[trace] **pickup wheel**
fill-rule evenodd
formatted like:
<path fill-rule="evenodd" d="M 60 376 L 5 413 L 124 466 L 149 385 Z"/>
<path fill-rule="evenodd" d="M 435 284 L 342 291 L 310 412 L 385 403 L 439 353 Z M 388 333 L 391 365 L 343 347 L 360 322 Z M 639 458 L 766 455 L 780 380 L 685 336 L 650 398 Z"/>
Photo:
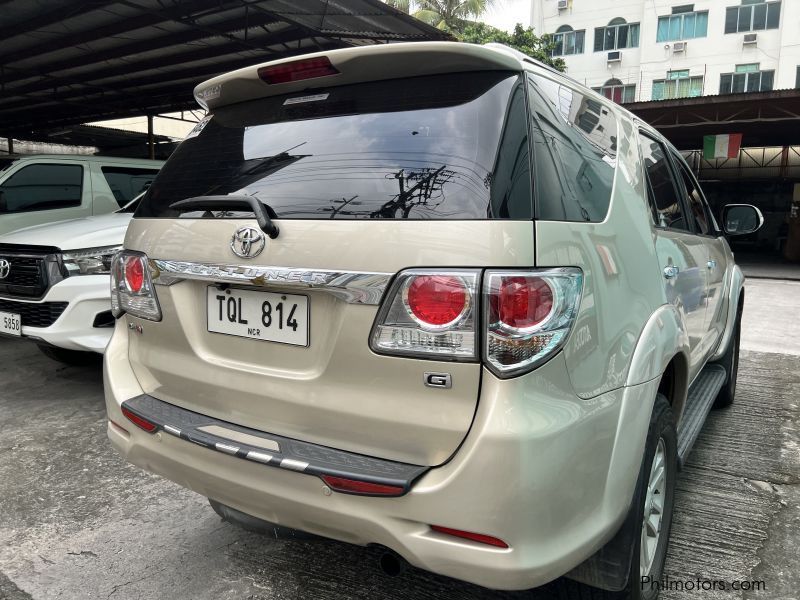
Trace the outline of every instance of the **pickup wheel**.
<path fill-rule="evenodd" d="M 726 382 L 720 390 L 712 408 L 724 408 L 729 406 L 733 403 L 736 390 L 738 372 L 740 341 L 741 317 L 741 311 L 739 311 L 736 318 L 730 342 L 725 353 L 716 363 L 724 367 L 727 373 L 727 378 Z"/>
<path fill-rule="evenodd" d="M 562 578 L 559 593 L 560 600 L 656 600 L 659 595 L 659 584 L 662 579 L 672 521 L 677 470 L 677 435 L 670 405 L 663 395 L 658 393 L 651 418 L 644 455 L 630 512 L 623 526 L 631 528 L 632 554 L 627 585 L 623 590 L 615 592 L 598 589 Z"/>

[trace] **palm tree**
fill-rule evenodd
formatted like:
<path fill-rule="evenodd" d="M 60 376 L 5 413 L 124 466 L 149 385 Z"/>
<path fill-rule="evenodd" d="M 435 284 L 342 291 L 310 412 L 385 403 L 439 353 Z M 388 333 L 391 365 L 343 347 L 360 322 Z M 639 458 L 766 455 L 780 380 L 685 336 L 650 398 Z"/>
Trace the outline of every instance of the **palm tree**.
<path fill-rule="evenodd" d="M 405 13 L 410 13 L 411 5 L 411 0 L 386 0 L 386 4 L 401 11 Z"/>
<path fill-rule="evenodd" d="M 416 8 L 413 16 L 440 29 L 448 31 L 459 32 L 473 20 L 479 17 L 490 7 L 494 4 L 496 0 L 414 0 L 386 0 L 387 4 L 404 12 L 409 13 L 412 7 Z"/>

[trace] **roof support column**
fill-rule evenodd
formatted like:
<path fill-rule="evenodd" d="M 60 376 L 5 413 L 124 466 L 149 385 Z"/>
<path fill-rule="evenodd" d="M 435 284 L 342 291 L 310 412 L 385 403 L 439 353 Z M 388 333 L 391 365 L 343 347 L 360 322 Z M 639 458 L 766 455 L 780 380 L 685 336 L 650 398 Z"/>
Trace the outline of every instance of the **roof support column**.
<path fill-rule="evenodd" d="M 154 141 L 153 124 L 153 115 L 149 114 L 147 115 L 148 137 L 148 156 L 152 161 L 155 157 Z"/>
<path fill-rule="evenodd" d="M 14 148 L 13 139 L 10 135 L 7 139 L 8 153 L 9 154 L 13 154 L 14 152 Z"/>

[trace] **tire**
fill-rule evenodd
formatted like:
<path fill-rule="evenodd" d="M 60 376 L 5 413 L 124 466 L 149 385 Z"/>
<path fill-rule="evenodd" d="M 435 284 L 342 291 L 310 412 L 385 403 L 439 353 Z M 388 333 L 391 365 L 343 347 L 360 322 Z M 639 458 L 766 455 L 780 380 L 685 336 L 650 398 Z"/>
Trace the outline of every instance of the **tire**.
<path fill-rule="evenodd" d="M 558 596 L 560 600 L 656 600 L 659 595 L 659 586 L 655 584 L 662 580 L 672 521 L 677 470 L 677 436 L 670 405 L 664 396 L 659 394 L 656 398 L 646 441 L 645 453 L 637 482 L 632 507 L 623 527 L 630 527 L 634 530 L 632 556 L 627 586 L 621 591 L 613 592 L 595 588 L 566 579 L 559 580 Z M 648 509 L 657 507 L 659 497 L 661 504 L 659 535 L 653 536 L 645 535 L 651 528 L 646 528 L 645 513 L 650 516 L 651 527 L 655 524 L 655 514 Z M 660 484 L 653 476 L 657 473 L 654 464 L 657 455 L 663 467 L 664 479 Z M 650 568 L 642 566 L 642 562 L 647 559 L 643 554 L 644 539 L 648 540 Z M 656 490 L 656 494 L 648 492 L 654 482 L 652 488 Z"/>
<path fill-rule="evenodd" d="M 301 531 L 278 525 L 272 523 L 247 514 L 209 498 L 208 500 L 213 510 L 225 521 L 241 528 L 246 531 L 262 535 L 267 535 L 276 539 L 286 540 L 309 541 L 323 539 L 318 536 Z"/>
<path fill-rule="evenodd" d="M 101 363 L 101 356 L 97 353 L 70 350 L 52 346 L 43 346 L 37 346 L 44 355 L 53 360 L 72 366 L 89 366 Z"/>
<path fill-rule="evenodd" d="M 724 408 L 729 406 L 733 403 L 735 395 L 738 375 L 740 341 L 741 319 L 742 314 L 740 310 L 738 311 L 734 325 L 734 330 L 726 352 L 719 360 L 714 363 L 723 366 L 727 373 L 727 380 L 720 390 L 716 399 L 713 405 L 714 409 Z"/>

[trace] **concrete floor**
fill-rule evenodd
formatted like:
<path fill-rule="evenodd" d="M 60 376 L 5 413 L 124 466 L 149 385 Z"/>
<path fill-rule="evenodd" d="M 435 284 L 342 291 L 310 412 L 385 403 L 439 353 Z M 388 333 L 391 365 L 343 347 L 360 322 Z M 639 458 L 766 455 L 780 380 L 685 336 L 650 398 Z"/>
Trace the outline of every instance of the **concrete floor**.
<path fill-rule="evenodd" d="M 16 600 L 35 598 L 193 599 L 394 598 L 445 599 L 556 598 L 560 583 L 529 593 L 497 593 L 412 569 L 394 580 L 379 574 L 368 550 L 333 542 L 296 542 L 275 540 L 243 532 L 221 521 L 201 497 L 120 461 L 106 440 L 100 367 L 78 368 L 57 366 L 27 342 L 0 339 L 0 598 Z M 764 580 L 766 592 L 669 592 L 661 596 L 668 599 L 720 598 L 788 600 L 800 598 L 800 561 L 797 550 L 800 527 L 800 442 L 797 429 L 800 386 L 800 337 L 796 318 L 800 307 L 800 283 L 749 281 L 737 401 L 731 409 L 713 412 L 678 482 L 677 506 L 667 572 L 672 581 L 705 579 L 726 581 Z"/>

